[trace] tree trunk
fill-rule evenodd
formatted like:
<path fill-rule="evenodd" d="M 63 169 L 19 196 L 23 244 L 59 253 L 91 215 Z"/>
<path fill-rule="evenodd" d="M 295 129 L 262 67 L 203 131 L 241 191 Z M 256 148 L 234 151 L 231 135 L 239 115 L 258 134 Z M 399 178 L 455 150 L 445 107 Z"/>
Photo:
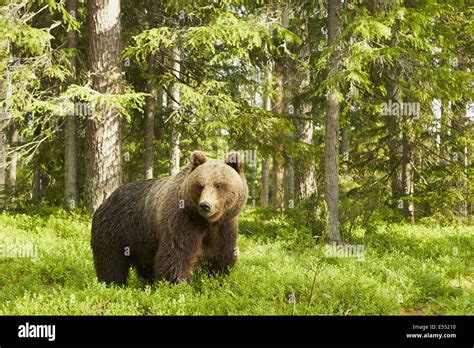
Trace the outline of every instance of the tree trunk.
<path fill-rule="evenodd" d="M 3 209 L 5 206 L 5 195 L 6 173 L 6 155 L 7 139 L 6 134 L 7 126 L 9 119 L 8 111 L 7 110 L 7 106 L 2 106 L 4 107 L 0 107 L 0 209 Z M 8 98 L 9 94 L 9 72 L 7 69 L 5 80 L 1 86 L 0 95 L 0 99 Z M 6 48 L 7 53 L 10 47 L 7 43 Z M 4 47 L 1 48 L 4 49 Z"/>
<path fill-rule="evenodd" d="M 403 194 L 402 181 L 401 160 L 400 155 L 401 151 L 400 146 L 400 135 L 399 122 L 400 120 L 397 115 L 385 115 L 388 133 L 388 137 L 389 163 L 391 175 L 391 184 L 393 207 L 398 208 L 400 207 L 399 202 Z M 395 82 L 396 76 L 395 72 L 392 72 L 390 79 L 389 93 L 388 94 L 390 101 L 401 103 L 401 88 L 397 82 Z"/>
<path fill-rule="evenodd" d="M 284 199 L 283 186 L 284 170 L 281 157 L 278 158 L 283 152 L 284 147 L 282 143 L 276 143 L 274 146 L 276 154 L 273 158 L 273 206 L 280 213 L 284 211 Z M 277 94 L 274 107 L 276 113 L 281 117 L 284 112 L 284 79 L 283 68 L 280 62 L 274 61 L 274 72 L 277 82 L 276 90 Z M 276 131 L 281 133 L 281 129 Z"/>
<path fill-rule="evenodd" d="M 438 147 L 439 145 L 439 165 L 442 166 L 446 165 L 446 159 L 449 157 L 447 149 L 448 145 L 448 124 L 450 117 L 450 111 L 449 106 L 447 102 L 441 102 L 440 110 L 441 112 L 440 119 L 439 142 Z"/>
<path fill-rule="evenodd" d="M 6 201 L 5 191 L 6 177 L 6 169 L 7 165 L 6 161 L 7 145 L 7 128 L 10 120 L 9 107 L 9 101 L 8 104 L 0 108 L 0 208 L 4 208 Z M 7 100 L 11 97 L 12 91 L 9 66 L 8 65 L 5 74 L 5 78 L 4 82 L 0 91 L 0 99 L 6 98 Z M 4 43 L 6 47 L 1 47 L 7 52 L 10 58 L 10 44 L 8 41 Z"/>
<path fill-rule="evenodd" d="M 295 130 L 295 136 L 298 146 L 298 151 L 294 160 L 296 199 L 299 204 L 307 210 L 306 225 L 310 227 L 312 232 L 316 232 L 316 226 L 320 216 L 319 204 L 317 196 L 317 187 L 314 145 L 313 140 L 313 101 L 311 97 L 314 76 L 310 68 L 313 60 L 317 54 L 311 45 L 302 45 L 299 55 L 306 62 L 297 70 L 300 94 L 298 99 L 295 100 L 296 107 Z M 303 42 L 310 42 L 311 32 L 315 29 L 313 23 L 309 20 L 305 20 L 302 38 Z M 308 10 L 304 9 L 300 16 L 303 18 L 308 18 Z"/>
<path fill-rule="evenodd" d="M 460 164 L 460 169 L 454 183 L 456 189 L 460 193 L 460 197 L 457 201 L 454 208 L 457 214 L 464 217 L 468 217 L 468 205 L 469 197 L 473 195 L 470 191 L 470 182 L 468 174 L 469 169 L 468 156 L 468 146 L 472 147 L 472 141 L 469 135 L 468 129 L 467 114 L 468 100 L 462 97 L 462 99 L 453 103 L 453 123 L 452 121 L 453 130 L 452 135 L 454 139 L 453 143 L 457 150 L 457 160 Z M 459 52 L 458 59 L 459 64 L 458 67 L 461 71 L 468 72 L 468 70 L 470 60 L 464 52 Z"/>
<path fill-rule="evenodd" d="M 101 105 L 96 105 L 94 117 L 86 122 L 86 179 L 87 205 L 89 210 L 92 214 L 112 192 L 122 184 L 123 179 L 122 156 L 122 122 L 118 107 Z M 92 88 L 100 93 L 116 94 L 120 93 L 121 65 L 120 67 L 121 47 L 120 0 L 89 0 L 88 4 L 89 26 L 89 45 L 88 56 Z"/>
<path fill-rule="evenodd" d="M 265 154 L 263 158 L 262 164 L 261 181 L 261 205 L 267 208 L 269 201 L 269 175 L 270 159 L 268 154 Z M 268 112 L 272 112 L 271 98 L 269 93 L 265 93 L 264 98 L 264 110 Z M 270 86 L 272 79 L 272 74 L 270 64 L 267 65 L 265 72 L 265 80 L 267 85 Z"/>
<path fill-rule="evenodd" d="M 283 187 L 284 169 L 280 161 L 274 157 L 272 165 L 273 173 L 273 205 L 277 211 L 281 213 L 284 211 L 283 200 Z M 282 150 L 282 146 L 276 148 L 277 152 Z"/>
<path fill-rule="evenodd" d="M 466 113 L 466 103 L 461 101 L 453 103 L 453 109 L 454 113 L 453 118 L 453 130 L 452 134 L 454 139 L 453 143 L 458 151 L 455 158 L 455 162 L 459 163 L 461 170 L 457 170 L 454 172 L 459 173 L 454 181 L 455 189 L 460 192 L 460 197 L 455 204 L 454 209 L 459 216 L 466 217 L 468 216 L 468 205 L 467 203 L 469 198 L 468 161 L 468 148 L 469 142 L 468 137 L 466 137 L 467 120 Z"/>
<path fill-rule="evenodd" d="M 284 212 L 284 189 L 283 185 L 284 177 L 284 168 L 282 163 L 283 159 L 282 155 L 284 151 L 284 145 L 278 140 L 274 145 L 275 155 L 273 157 L 273 195 L 272 199 L 274 208 L 280 213 Z M 280 57 L 274 61 L 273 66 L 274 75 L 276 79 L 276 97 L 274 105 L 274 111 L 279 117 L 283 117 L 285 108 L 284 101 L 285 92 L 284 87 L 284 68 L 283 66 L 284 58 Z M 288 7 L 284 6 L 282 9 L 280 18 L 281 24 L 284 28 L 288 28 Z M 284 135 L 282 129 L 277 128 L 275 131 L 277 133 L 277 137 Z"/>
<path fill-rule="evenodd" d="M 251 200 L 252 207 L 255 208 L 256 204 L 257 196 L 256 184 L 257 180 L 257 154 L 255 151 L 254 155 L 254 159 L 250 164 L 252 171 L 250 190 Z"/>
<path fill-rule="evenodd" d="M 406 128 L 403 132 L 402 137 L 402 186 L 403 194 L 405 198 L 403 201 L 403 209 L 402 207 L 403 216 L 409 220 L 410 222 L 414 222 L 414 203 L 412 199 L 414 192 L 414 172 L 413 167 L 414 161 L 413 140 L 410 129 L 413 123 L 407 120 Z"/>
<path fill-rule="evenodd" d="M 309 158 L 304 162 L 300 162 L 296 165 L 295 176 L 296 185 L 297 193 L 296 197 L 299 202 L 303 202 L 313 196 L 317 191 L 317 185 L 315 165 L 313 159 Z M 304 139 L 303 141 L 303 137 L 299 138 L 301 142 L 306 142 L 306 140 L 310 138 L 309 134 L 305 134 L 309 136 Z M 304 134 L 300 134 L 301 136 Z M 309 144 L 312 145 L 312 143 Z"/>
<path fill-rule="evenodd" d="M 77 125 L 76 114 L 66 114 L 64 133 L 65 141 L 65 188 L 64 199 L 65 209 L 68 210 L 75 208 L 78 204 L 77 165 L 77 139 L 76 135 L 77 131 Z M 76 31 L 72 30 L 67 33 L 67 48 L 77 50 L 78 46 L 78 36 Z M 76 54 L 74 53 L 69 62 L 72 75 L 68 82 L 70 84 L 75 83 L 78 69 Z M 76 17 L 77 11 L 77 0 L 67 0 L 67 10 L 72 16 Z"/>
<path fill-rule="evenodd" d="M 151 95 L 146 98 L 145 113 L 145 179 L 153 179 L 154 157 L 154 129 L 155 119 L 157 100 L 157 90 L 155 81 L 150 77 L 147 82 L 147 93 Z M 149 64 L 148 74 L 151 75 L 155 73 L 154 59 L 154 55 L 150 55 Z"/>
<path fill-rule="evenodd" d="M 172 119 L 173 119 L 172 127 L 173 127 L 171 135 L 169 161 L 170 159 L 170 175 L 173 175 L 179 172 L 180 168 L 180 143 L 181 133 L 179 129 L 180 117 L 179 107 L 180 95 L 180 91 L 177 83 L 172 83 L 170 90 L 170 97 L 171 107 L 173 115 Z M 172 73 L 178 81 L 180 77 L 180 68 L 181 70 L 180 61 L 180 52 L 179 48 L 173 48 L 172 53 L 173 65 L 173 69 Z"/>
<path fill-rule="evenodd" d="M 11 190 L 15 190 L 17 177 L 18 152 L 14 149 L 11 149 L 10 163 L 9 172 L 9 183 L 11 187 Z M 11 139 L 11 146 L 15 147 L 18 143 L 19 139 L 19 133 L 17 128 L 14 128 L 12 132 Z"/>
<path fill-rule="evenodd" d="M 296 138 L 302 153 L 298 157 L 295 162 L 295 170 L 296 198 L 299 202 L 303 202 L 310 198 L 317 192 L 316 171 L 312 150 L 313 146 L 313 124 L 311 112 L 312 108 L 311 104 L 307 99 L 301 102 L 299 109 L 299 115 L 296 126 Z M 309 83 L 307 80 L 304 84 Z"/>
<path fill-rule="evenodd" d="M 338 98 L 339 92 L 339 85 L 336 80 L 329 86 L 326 98 L 325 137 L 325 158 L 325 199 L 328 211 L 328 230 L 326 236 L 327 242 L 341 242 L 341 233 L 339 217 L 339 182 L 338 163 L 340 103 Z M 328 44 L 334 48 L 329 61 L 329 75 L 336 74 L 339 69 L 339 50 L 336 46 L 340 30 L 339 16 L 340 0 L 329 0 L 328 15 Z"/>
<path fill-rule="evenodd" d="M 5 114 L 6 118 L 5 124 L 10 123 L 9 127 L 12 133 L 11 136 L 9 150 L 11 154 L 10 156 L 9 177 L 10 191 L 12 192 L 15 190 L 16 184 L 17 175 L 18 153 L 15 147 L 18 145 L 19 137 L 19 132 L 15 123 L 11 121 L 11 116 L 8 109 L 11 106 L 8 106 Z M 6 94 L 7 98 L 11 98 L 12 94 L 12 89 L 11 80 L 8 72 L 7 71 L 6 86 Z"/>
<path fill-rule="evenodd" d="M 349 126 L 346 126 L 341 129 L 341 149 L 340 149 L 342 156 L 343 167 L 343 171 L 347 174 L 349 173 L 349 163 L 350 143 L 350 139 Z"/>
<path fill-rule="evenodd" d="M 269 170 L 270 160 L 268 155 L 265 155 L 262 162 L 261 183 L 261 204 L 264 208 L 268 206 L 269 196 Z"/>
<path fill-rule="evenodd" d="M 0 209 L 3 209 L 5 205 L 5 177 L 6 171 L 5 154 L 6 140 L 5 131 L 6 125 L 7 115 L 3 108 L 0 108 Z"/>
<path fill-rule="evenodd" d="M 32 194 L 34 202 L 38 202 L 40 200 L 41 196 L 41 170 L 37 168 L 34 169 L 33 180 Z"/>
<path fill-rule="evenodd" d="M 157 119 L 156 121 L 155 138 L 159 139 L 163 138 L 164 134 L 163 133 L 164 122 L 166 118 L 168 106 L 167 105 L 167 94 L 165 90 L 161 85 L 157 89 L 157 111 L 156 115 Z"/>
<path fill-rule="evenodd" d="M 284 184 L 285 204 L 285 208 L 290 209 L 294 207 L 295 191 L 294 189 L 295 185 L 295 173 L 294 169 L 293 160 L 291 157 L 287 157 L 285 162 L 286 164 L 284 171 L 284 178 L 285 182 Z"/>

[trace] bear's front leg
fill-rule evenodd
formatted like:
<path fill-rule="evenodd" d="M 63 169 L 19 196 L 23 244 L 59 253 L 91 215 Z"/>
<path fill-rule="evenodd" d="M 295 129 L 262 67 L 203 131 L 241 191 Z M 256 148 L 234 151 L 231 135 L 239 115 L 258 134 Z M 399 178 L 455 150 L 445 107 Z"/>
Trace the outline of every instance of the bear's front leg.
<path fill-rule="evenodd" d="M 205 260 L 203 266 L 206 271 L 212 275 L 221 274 L 227 275 L 232 267 L 236 264 L 237 258 L 237 251 L 236 246 L 238 226 L 237 224 L 237 220 L 232 220 L 222 223 L 217 229 L 206 235 L 203 241 L 203 245 Z"/>
<path fill-rule="evenodd" d="M 180 231 L 174 231 L 166 237 L 169 237 L 161 241 L 154 259 L 154 275 L 156 280 L 164 279 L 172 283 L 186 282 L 190 282 L 190 275 L 191 267 L 198 255 L 202 245 L 203 233 L 195 232 L 187 234 Z"/>

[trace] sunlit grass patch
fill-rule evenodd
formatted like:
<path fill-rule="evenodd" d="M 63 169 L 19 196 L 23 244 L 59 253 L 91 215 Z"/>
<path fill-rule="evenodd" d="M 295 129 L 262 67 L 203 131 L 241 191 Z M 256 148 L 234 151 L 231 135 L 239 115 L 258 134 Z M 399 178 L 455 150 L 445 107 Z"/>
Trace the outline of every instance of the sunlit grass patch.
<path fill-rule="evenodd" d="M 381 225 L 374 231 L 356 230 L 351 237 L 351 242 L 363 245 L 363 258 L 332 256 L 321 251 L 306 230 L 298 228 L 291 220 L 282 216 L 268 219 L 266 213 L 250 210 L 243 215 L 241 223 L 242 232 L 238 241 L 240 254 L 237 266 L 228 277 L 210 278 L 198 271 L 193 274 L 191 284 L 170 285 L 166 282 L 159 282 L 149 285 L 143 283 L 133 271 L 127 287 L 107 287 L 96 281 L 90 245 L 90 219 L 82 215 L 69 215 L 58 209 L 47 214 L 32 215 L 7 213 L 0 214 L 1 245 L 33 245 L 37 251 L 37 257 L 0 257 L 0 314 L 5 315 L 282 315 L 328 315 L 473 314 L 472 261 L 474 227 L 470 226 L 424 226 L 400 224 Z"/>

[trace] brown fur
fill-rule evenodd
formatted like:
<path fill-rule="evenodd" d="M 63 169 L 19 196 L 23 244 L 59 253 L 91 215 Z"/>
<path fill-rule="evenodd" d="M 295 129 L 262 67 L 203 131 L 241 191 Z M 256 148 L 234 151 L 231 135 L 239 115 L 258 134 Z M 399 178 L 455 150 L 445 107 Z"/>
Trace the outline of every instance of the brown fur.
<path fill-rule="evenodd" d="M 243 164 L 238 153 L 230 153 L 226 161 L 209 159 L 197 151 L 192 154 L 189 166 L 175 175 L 158 180 L 147 180 L 130 183 L 119 188 L 100 206 L 93 216 L 91 245 L 98 279 L 107 283 L 126 284 L 130 267 L 135 267 L 140 276 L 148 280 L 165 279 L 171 282 L 189 281 L 193 266 L 202 266 L 211 274 L 226 274 L 236 261 L 237 216 L 246 203 L 248 190 L 243 170 Z"/>

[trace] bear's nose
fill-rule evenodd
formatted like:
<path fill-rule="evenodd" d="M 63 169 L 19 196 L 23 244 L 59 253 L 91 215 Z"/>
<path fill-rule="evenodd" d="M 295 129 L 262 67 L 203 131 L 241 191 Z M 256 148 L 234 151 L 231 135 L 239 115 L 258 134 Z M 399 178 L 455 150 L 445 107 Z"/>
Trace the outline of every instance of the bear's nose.
<path fill-rule="evenodd" d="M 206 202 L 203 202 L 199 204 L 199 207 L 202 211 L 207 213 L 211 210 L 212 206 L 210 203 Z"/>

